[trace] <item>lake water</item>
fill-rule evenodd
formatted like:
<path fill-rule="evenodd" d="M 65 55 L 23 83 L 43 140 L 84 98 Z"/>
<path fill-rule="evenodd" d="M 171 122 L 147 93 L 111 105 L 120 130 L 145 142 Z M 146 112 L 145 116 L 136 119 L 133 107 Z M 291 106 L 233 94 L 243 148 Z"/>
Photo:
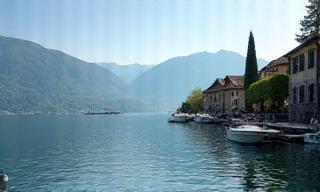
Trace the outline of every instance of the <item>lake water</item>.
<path fill-rule="evenodd" d="M 265 144 L 258 146 L 249 146 L 237 144 L 227 141 L 225 128 L 214 125 L 201 125 L 192 123 L 184 124 L 173 124 L 167 123 L 168 114 L 121 114 L 117 115 L 86 116 L 82 115 L 49 115 L 27 116 L 0 116 L 0 169 L 5 169 L 9 177 L 10 191 L 250 191 L 254 190 L 261 191 L 276 189 L 300 191 L 320 191 L 320 147 L 316 146 L 292 144 Z"/>

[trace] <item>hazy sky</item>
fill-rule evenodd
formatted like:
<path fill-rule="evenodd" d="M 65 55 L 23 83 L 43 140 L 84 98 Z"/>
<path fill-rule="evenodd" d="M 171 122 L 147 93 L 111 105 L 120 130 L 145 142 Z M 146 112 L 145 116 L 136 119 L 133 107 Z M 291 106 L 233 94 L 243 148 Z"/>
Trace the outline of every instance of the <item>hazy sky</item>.
<path fill-rule="evenodd" d="M 39 43 L 48 48 L 57 49 L 87 61 L 94 62 L 117 62 L 121 64 L 137 63 L 148 64 L 156 64 L 175 56 L 186 55 L 201 51 L 215 52 L 221 48 L 238 52 L 246 56 L 248 38 L 250 29 L 253 31 L 256 43 L 257 56 L 264 59 L 269 60 L 277 58 L 296 46 L 298 42 L 294 41 L 295 33 L 299 32 L 299 22 L 306 13 L 305 8 L 308 0 L 0 0 L 0 35 L 16 37 L 33 41 Z"/>

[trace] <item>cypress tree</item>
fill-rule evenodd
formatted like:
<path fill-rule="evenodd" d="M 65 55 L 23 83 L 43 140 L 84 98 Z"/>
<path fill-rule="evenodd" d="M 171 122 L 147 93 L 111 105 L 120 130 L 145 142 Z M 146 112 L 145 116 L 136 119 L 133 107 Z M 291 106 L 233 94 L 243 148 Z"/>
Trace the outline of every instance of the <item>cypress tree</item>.
<path fill-rule="evenodd" d="M 296 40 L 301 43 L 302 42 L 306 40 L 309 35 L 318 34 L 319 34 L 320 26 L 320 0 L 308 0 L 309 4 L 309 5 L 306 6 L 307 11 L 307 15 L 300 21 L 301 28 L 300 29 L 301 33 L 300 35 L 296 34 Z"/>
<path fill-rule="evenodd" d="M 251 30 L 250 32 L 248 46 L 246 61 L 245 70 L 244 83 L 244 87 L 246 91 L 252 83 L 258 80 L 258 75 L 257 60 L 256 55 L 254 38 Z"/>

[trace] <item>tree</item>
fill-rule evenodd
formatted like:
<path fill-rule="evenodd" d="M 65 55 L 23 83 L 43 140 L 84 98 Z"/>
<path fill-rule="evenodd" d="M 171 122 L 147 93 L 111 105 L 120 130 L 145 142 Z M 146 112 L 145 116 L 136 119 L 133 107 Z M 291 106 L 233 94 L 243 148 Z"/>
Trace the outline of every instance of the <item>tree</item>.
<path fill-rule="evenodd" d="M 191 104 L 187 102 L 183 102 L 180 109 L 177 111 L 184 113 L 191 113 L 192 111 Z"/>
<path fill-rule="evenodd" d="M 187 98 L 185 102 L 183 102 L 181 106 L 178 110 L 179 111 L 185 113 L 198 113 L 203 111 L 204 109 L 204 100 L 203 91 L 199 88 L 195 88 L 190 94 Z"/>
<path fill-rule="evenodd" d="M 288 84 L 289 80 L 288 76 L 284 75 L 275 75 L 270 77 L 264 78 L 254 83 L 250 86 L 246 92 L 247 102 L 248 100 L 248 105 L 251 106 L 254 104 L 260 104 L 260 107 L 265 110 L 270 112 L 273 111 L 281 111 L 281 110 L 284 105 L 285 100 L 288 98 Z"/>
<path fill-rule="evenodd" d="M 189 103 L 190 103 L 192 112 L 195 113 L 202 112 L 204 108 L 204 100 L 203 91 L 199 88 L 195 88 L 187 98 L 186 102 Z"/>
<path fill-rule="evenodd" d="M 258 73 L 257 60 L 256 55 L 254 38 L 251 30 L 250 32 L 248 44 L 248 47 L 246 61 L 245 70 L 245 74 L 244 85 L 245 89 L 248 89 L 250 85 L 254 82 L 258 80 Z"/>
<path fill-rule="evenodd" d="M 315 34 L 319 34 L 320 24 L 320 0 L 308 0 L 309 4 L 309 5 L 306 6 L 307 11 L 307 15 L 300 21 L 301 29 L 300 27 L 301 34 L 296 34 L 296 40 L 301 43 L 302 42 L 306 40 L 309 35 Z"/>

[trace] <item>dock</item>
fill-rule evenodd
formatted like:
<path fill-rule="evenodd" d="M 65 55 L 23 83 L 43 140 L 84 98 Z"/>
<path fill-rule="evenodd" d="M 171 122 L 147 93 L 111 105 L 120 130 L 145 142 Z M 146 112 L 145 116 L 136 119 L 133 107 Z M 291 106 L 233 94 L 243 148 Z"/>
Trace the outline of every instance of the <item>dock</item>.
<path fill-rule="evenodd" d="M 309 133 L 313 131 L 313 127 L 309 124 L 305 124 L 289 123 L 273 123 L 268 122 L 264 123 L 264 126 L 274 129 L 279 130 L 284 133 L 299 134 Z"/>
<path fill-rule="evenodd" d="M 277 135 L 280 140 L 288 142 L 300 143 L 304 143 L 304 134 L 279 134 Z"/>

